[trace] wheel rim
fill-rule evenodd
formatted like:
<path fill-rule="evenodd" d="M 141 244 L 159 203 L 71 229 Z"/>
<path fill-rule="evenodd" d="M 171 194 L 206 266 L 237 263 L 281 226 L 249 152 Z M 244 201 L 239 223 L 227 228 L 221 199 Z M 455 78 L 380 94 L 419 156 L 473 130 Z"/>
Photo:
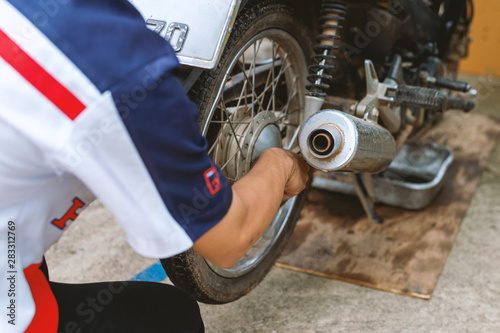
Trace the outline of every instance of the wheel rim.
<path fill-rule="evenodd" d="M 201 125 L 203 134 L 209 140 L 209 153 L 232 184 L 247 173 L 262 150 L 270 147 L 295 148 L 300 127 L 303 122 L 303 114 L 305 78 L 307 71 L 305 57 L 297 41 L 288 33 L 279 29 L 269 29 L 260 32 L 252 38 L 232 57 L 205 122 Z M 274 219 L 264 234 L 239 262 L 229 269 L 223 269 L 207 261 L 213 271 L 223 277 L 235 278 L 246 274 L 262 262 L 281 234 L 296 202 L 296 198 L 292 198 L 283 203 Z"/>

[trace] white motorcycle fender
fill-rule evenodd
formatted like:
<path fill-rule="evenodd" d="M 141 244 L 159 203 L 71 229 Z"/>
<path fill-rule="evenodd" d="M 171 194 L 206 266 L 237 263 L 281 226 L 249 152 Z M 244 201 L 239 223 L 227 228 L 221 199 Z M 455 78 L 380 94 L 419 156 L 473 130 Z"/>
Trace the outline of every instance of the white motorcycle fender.
<path fill-rule="evenodd" d="M 217 63 L 230 32 L 242 0 L 192 0 L 188 1 L 170 0 L 129 0 L 138 10 L 144 18 L 149 27 L 170 42 L 176 52 L 181 64 L 206 69 L 213 69 Z"/>

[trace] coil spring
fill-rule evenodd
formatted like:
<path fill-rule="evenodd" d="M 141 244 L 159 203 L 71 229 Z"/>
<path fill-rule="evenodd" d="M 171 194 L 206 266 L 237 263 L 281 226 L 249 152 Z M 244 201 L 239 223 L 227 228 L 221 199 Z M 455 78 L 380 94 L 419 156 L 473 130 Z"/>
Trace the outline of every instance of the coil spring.
<path fill-rule="evenodd" d="M 319 44 L 313 46 L 316 53 L 312 58 L 313 64 L 309 66 L 310 73 L 307 77 L 310 84 L 306 85 L 307 95 L 322 98 L 326 97 L 325 91 L 330 87 L 328 83 L 333 77 L 325 72 L 334 69 L 334 66 L 326 62 L 333 61 L 337 58 L 332 53 L 339 48 L 341 36 L 336 32 L 344 27 L 340 24 L 345 20 L 346 6 L 346 1 L 340 0 L 323 0 L 321 6 L 320 26 L 321 34 L 318 35 Z"/>

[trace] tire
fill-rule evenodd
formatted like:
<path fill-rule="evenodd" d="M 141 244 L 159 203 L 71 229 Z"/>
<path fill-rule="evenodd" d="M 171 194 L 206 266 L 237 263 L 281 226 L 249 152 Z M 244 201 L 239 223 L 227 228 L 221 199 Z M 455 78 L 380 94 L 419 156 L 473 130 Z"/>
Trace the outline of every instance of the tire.
<path fill-rule="evenodd" d="M 294 10 L 284 3 L 273 1 L 267 1 L 249 6 L 239 14 L 218 65 L 213 71 L 203 73 L 192 90 L 191 97 L 198 105 L 200 110 L 200 129 L 209 142 L 209 153 L 231 183 L 246 174 L 262 149 L 276 145 L 292 150 L 297 144 L 295 139 L 304 120 L 303 111 L 307 70 L 307 61 L 312 53 L 311 42 L 305 25 Z M 192 249 L 174 257 L 160 260 L 172 283 L 190 292 L 199 302 L 216 304 L 231 302 L 245 295 L 257 285 L 269 271 L 283 249 L 295 226 L 305 199 L 305 190 L 301 194 L 283 203 L 274 220 L 266 232 L 240 261 L 230 269 L 222 269 L 207 261 Z"/>

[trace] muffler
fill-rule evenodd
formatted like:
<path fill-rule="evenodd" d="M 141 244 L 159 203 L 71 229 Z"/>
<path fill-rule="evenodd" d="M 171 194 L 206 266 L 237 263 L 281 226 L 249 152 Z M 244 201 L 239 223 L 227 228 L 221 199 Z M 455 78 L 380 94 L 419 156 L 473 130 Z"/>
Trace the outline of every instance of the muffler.
<path fill-rule="evenodd" d="M 368 173 L 378 173 L 387 169 L 396 155 L 396 144 L 392 135 L 389 131 L 370 120 L 361 119 L 336 110 L 323 110 L 309 117 L 301 130 L 299 138 L 299 144 L 303 158 L 313 167 L 323 171 L 348 171 Z"/>

